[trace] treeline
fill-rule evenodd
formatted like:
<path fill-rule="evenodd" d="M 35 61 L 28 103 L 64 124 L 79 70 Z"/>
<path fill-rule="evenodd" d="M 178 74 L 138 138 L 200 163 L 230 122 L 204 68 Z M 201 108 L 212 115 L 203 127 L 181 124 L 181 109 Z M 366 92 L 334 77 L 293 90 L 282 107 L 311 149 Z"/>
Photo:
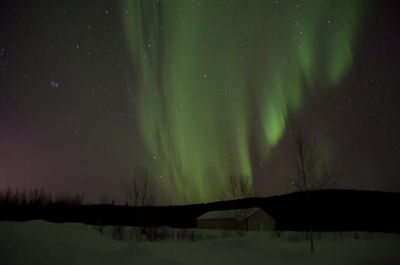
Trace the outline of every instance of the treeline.
<path fill-rule="evenodd" d="M 67 206 L 72 207 L 81 206 L 83 202 L 83 195 L 81 194 L 72 195 L 64 194 L 60 194 L 53 198 L 52 194 L 42 189 L 25 190 L 15 189 L 15 190 L 9 188 L 5 191 L 0 191 L 0 206 L 6 206 L 10 207 L 25 206 L 41 207 L 56 206 Z"/>
<path fill-rule="evenodd" d="M 299 192 L 264 198 L 254 198 L 181 206 L 123 206 L 106 204 L 100 205 L 82 205 L 82 195 L 59 197 L 53 200 L 48 193 L 38 190 L 27 192 L 7 191 L 0 194 L 0 220 L 21 220 L 41 219 L 54 222 L 78 222 L 96 225 L 105 225 L 155 227 L 165 226 L 185 228 L 191 228 L 196 227 L 196 218 L 208 211 L 256 207 L 262 208 L 275 219 L 277 230 L 302 231 L 308 230 L 308 218 L 306 204 L 306 197 L 303 192 Z M 312 199 L 311 216 L 314 231 L 356 231 L 389 232 L 400 233 L 400 218 L 396 206 L 400 204 L 400 193 L 347 190 L 317 190 L 308 192 Z"/>
<path fill-rule="evenodd" d="M 0 191 L 0 220 L 20 221 L 24 221 L 38 219 L 55 222 L 81 222 L 83 214 L 82 210 L 83 208 L 83 195 L 80 194 L 72 195 L 65 194 L 54 197 L 43 189 L 23 190 L 17 189 L 13 190 L 9 188 L 5 191 Z"/>

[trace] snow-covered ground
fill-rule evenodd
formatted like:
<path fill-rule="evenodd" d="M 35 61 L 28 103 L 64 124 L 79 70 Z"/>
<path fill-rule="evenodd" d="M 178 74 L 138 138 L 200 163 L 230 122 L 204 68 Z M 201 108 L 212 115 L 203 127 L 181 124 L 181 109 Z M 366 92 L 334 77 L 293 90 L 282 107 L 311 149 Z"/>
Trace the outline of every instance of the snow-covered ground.
<path fill-rule="evenodd" d="M 196 233 L 205 235 L 202 240 L 193 241 L 185 240 L 141 241 L 131 240 L 121 241 L 113 240 L 108 232 L 111 228 L 105 228 L 102 235 L 92 226 L 74 223 L 57 224 L 37 220 L 26 222 L 0 222 L 0 265 L 55 264 L 59 265 L 68 264 L 192 264 L 309 264 L 368 264 L 381 265 L 385 264 L 400 265 L 400 235 L 386 234 L 356 233 L 347 233 L 343 234 L 335 233 L 314 233 L 317 238 L 315 244 L 316 252 L 312 255 L 309 250 L 309 242 L 303 239 L 304 234 L 291 232 L 281 233 L 278 238 L 277 233 L 249 233 L 240 238 L 232 233 L 219 233 L 224 238 L 217 238 L 218 232 L 206 231 L 196 231 Z M 168 233 L 176 235 L 178 230 L 172 230 Z M 203 239 L 212 237 L 215 239 Z"/>

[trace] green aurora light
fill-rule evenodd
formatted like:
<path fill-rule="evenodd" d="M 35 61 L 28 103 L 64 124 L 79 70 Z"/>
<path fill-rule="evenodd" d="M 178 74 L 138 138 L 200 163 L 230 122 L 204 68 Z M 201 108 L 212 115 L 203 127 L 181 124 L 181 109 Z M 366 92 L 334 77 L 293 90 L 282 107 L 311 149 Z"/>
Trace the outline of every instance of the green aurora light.
<path fill-rule="evenodd" d="M 265 159 L 283 135 L 288 114 L 300 110 L 307 91 L 321 87 L 334 87 L 340 82 L 352 64 L 352 45 L 360 22 L 361 4 L 357 1 L 247 1 L 214 0 L 206 1 L 154 1 L 144 0 L 140 1 L 122 1 L 125 31 L 131 52 L 131 58 L 138 71 L 137 80 L 138 94 L 132 101 L 136 106 L 142 136 L 149 153 L 148 166 L 155 176 L 163 176 L 161 187 L 177 202 L 204 202 L 220 199 L 226 185 L 226 178 L 229 174 L 244 175 L 252 182 L 252 158 L 251 143 L 256 141 L 257 150 Z"/>

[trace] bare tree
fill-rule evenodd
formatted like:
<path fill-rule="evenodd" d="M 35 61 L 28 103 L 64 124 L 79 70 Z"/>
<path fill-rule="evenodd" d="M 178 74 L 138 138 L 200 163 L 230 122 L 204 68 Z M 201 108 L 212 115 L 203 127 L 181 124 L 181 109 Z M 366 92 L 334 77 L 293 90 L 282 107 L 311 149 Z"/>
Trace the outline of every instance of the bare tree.
<path fill-rule="evenodd" d="M 132 176 L 124 186 L 130 204 L 134 206 L 145 206 L 150 205 L 155 203 L 155 199 L 153 193 L 154 187 L 151 182 L 149 177 L 147 168 L 137 168 Z"/>
<path fill-rule="evenodd" d="M 228 176 L 228 188 L 229 194 L 232 198 L 236 200 L 240 200 L 251 197 L 253 194 L 253 189 L 251 183 L 248 178 L 244 175 L 236 176 L 232 174 Z M 239 221 L 241 227 L 243 231 L 247 231 L 247 216 L 250 210 L 245 206 L 243 201 L 239 201 L 239 208 L 235 212 L 236 217 Z"/>
<path fill-rule="evenodd" d="M 308 143 L 302 130 L 298 130 L 294 132 L 291 144 L 292 149 L 288 158 L 289 163 L 291 167 L 291 174 L 288 178 L 291 184 L 299 191 L 304 192 L 306 199 L 306 205 L 308 216 L 309 227 L 310 245 L 311 252 L 314 252 L 314 246 L 312 230 L 312 202 L 309 193 L 310 190 L 321 189 L 332 187 L 337 182 L 337 174 L 334 173 L 332 165 L 322 162 L 309 143 Z"/>
<path fill-rule="evenodd" d="M 126 192 L 128 198 L 129 204 L 138 207 L 153 205 L 155 202 L 154 191 L 154 187 L 150 179 L 147 168 L 143 167 L 135 169 L 132 175 L 128 180 L 123 186 Z M 138 233 L 140 230 L 140 235 L 146 235 L 146 226 L 143 224 L 142 215 L 136 217 L 141 225 L 135 228 Z M 115 226 L 114 237 L 118 238 L 122 237 L 123 227 L 119 226 Z"/>
<path fill-rule="evenodd" d="M 250 197 L 253 195 L 253 189 L 250 182 L 246 176 L 242 175 L 236 176 L 232 174 L 228 176 L 228 183 L 229 195 L 234 199 L 242 199 Z"/>
<path fill-rule="evenodd" d="M 315 188 L 318 189 L 323 189 L 335 187 L 337 183 L 339 178 L 339 173 L 334 170 L 333 165 L 328 163 L 329 162 L 324 162 L 320 167 L 320 173 L 317 179 L 317 182 Z"/>

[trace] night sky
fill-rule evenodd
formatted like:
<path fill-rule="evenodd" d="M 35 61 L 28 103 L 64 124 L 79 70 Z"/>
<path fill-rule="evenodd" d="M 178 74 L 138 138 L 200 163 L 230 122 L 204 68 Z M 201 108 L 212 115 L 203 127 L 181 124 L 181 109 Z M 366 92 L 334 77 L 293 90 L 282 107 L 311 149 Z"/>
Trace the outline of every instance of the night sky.
<path fill-rule="evenodd" d="M 105 197 L 123 204 L 126 199 L 123 186 L 138 168 L 148 168 L 158 204 L 206 202 L 227 199 L 227 175 L 244 175 L 253 186 L 257 196 L 269 196 L 294 191 L 287 179 L 289 142 L 293 130 L 302 129 L 317 152 L 319 160 L 330 162 L 341 175 L 336 188 L 400 191 L 399 157 L 400 153 L 400 1 L 356 1 L 280 0 L 155 1 L 0 1 L 0 189 L 9 187 L 23 189 L 43 188 L 53 193 L 83 193 L 87 202 L 96 202 Z"/>

